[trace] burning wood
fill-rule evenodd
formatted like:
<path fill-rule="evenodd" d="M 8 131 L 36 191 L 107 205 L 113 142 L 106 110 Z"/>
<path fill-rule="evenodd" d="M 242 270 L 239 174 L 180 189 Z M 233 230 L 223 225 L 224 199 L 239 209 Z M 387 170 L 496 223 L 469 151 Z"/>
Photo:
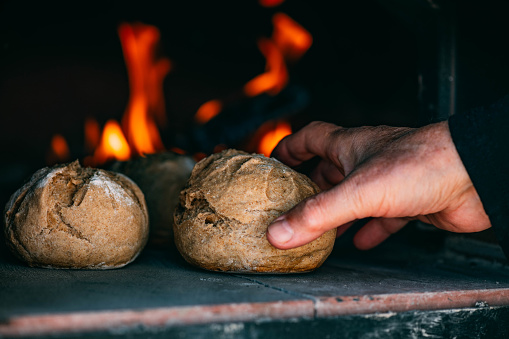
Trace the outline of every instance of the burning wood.
<path fill-rule="evenodd" d="M 272 37 L 258 39 L 258 47 L 266 59 L 265 71 L 244 84 L 242 99 L 232 102 L 216 99 L 207 101 L 200 106 L 194 117 L 197 124 L 203 126 L 169 136 L 170 147 L 176 147 L 191 153 L 201 153 L 200 157 L 215 152 L 217 144 L 229 147 L 254 135 L 257 143 L 263 143 L 245 150 L 259 152 L 268 155 L 280 139 L 291 132 L 291 126 L 287 122 L 283 124 L 280 120 L 303 109 L 308 103 L 308 94 L 304 89 L 294 85 L 288 88 L 289 74 L 286 63 L 299 59 L 312 45 L 312 35 L 285 13 L 275 13 L 272 19 L 273 27 Z M 143 156 L 161 151 L 165 149 L 158 129 L 166 124 L 165 102 L 163 92 L 163 82 L 171 67 L 169 59 L 158 55 L 160 32 L 156 27 L 140 23 L 124 23 L 119 26 L 118 31 L 129 79 L 130 97 L 120 124 L 113 120 L 108 121 L 102 132 L 99 123 L 90 117 L 85 123 L 85 149 L 91 156 L 84 158 L 84 164 L 90 166 L 100 166 L 111 160 L 125 161 L 136 155 Z M 262 2 L 261 6 L 278 6 L 282 1 Z M 267 124 L 257 132 L 255 131 L 265 123 L 272 120 L 280 122 L 269 122 L 275 129 L 268 131 Z M 54 157 L 53 163 L 63 161 L 64 157 Z"/>

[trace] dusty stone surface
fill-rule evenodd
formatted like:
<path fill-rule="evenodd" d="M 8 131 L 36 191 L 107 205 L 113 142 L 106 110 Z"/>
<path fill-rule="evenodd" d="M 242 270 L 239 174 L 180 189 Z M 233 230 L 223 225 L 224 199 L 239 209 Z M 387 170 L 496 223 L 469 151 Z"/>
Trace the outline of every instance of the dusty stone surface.
<path fill-rule="evenodd" d="M 136 184 L 126 176 L 98 169 L 82 168 L 76 160 L 71 164 L 42 169 L 35 173 L 27 183 L 11 196 L 5 210 L 5 233 L 7 244 L 13 253 L 31 266 L 58 268 L 79 268 L 104 269 L 122 267 L 135 259 L 147 242 L 148 232 L 148 214 L 143 194 Z"/>
<path fill-rule="evenodd" d="M 308 178 L 274 159 L 234 150 L 227 150 L 204 159 L 196 165 L 185 189 L 181 192 L 180 203 L 175 213 L 175 242 L 179 251 L 188 262 L 199 267 L 215 271 L 261 273 L 292 273 L 312 271 L 321 265 L 331 252 L 335 239 L 336 230 L 331 230 L 309 244 L 291 250 L 281 250 L 272 246 L 266 238 L 266 231 L 269 224 L 276 218 L 304 199 L 319 192 L 319 188 Z"/>

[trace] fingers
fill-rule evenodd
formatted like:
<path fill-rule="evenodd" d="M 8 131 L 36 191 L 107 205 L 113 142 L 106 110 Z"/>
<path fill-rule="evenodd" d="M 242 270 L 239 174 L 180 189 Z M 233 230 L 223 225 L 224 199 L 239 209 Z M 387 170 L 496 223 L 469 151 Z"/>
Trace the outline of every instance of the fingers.
<path fill-rule="evenodd" d="M 344 179 L 344 176 L 338 168 L 331 162 L 326 160 L 322 160 L 313 171 L 309 177 L 323 190 L 329 189 L 338 184 L 342 180 Z"/>
<path fill-rule="evenodd" d="M 347 231 L 354 223 L 354 221 L 352 221 L 337 228 L 336 237 L 337 238 L 339 237 Z"/>
<path fill-rule="evenodd" d="M 394 165 L 400 161 L 395 151 L 389 152 L 393 160 L 376 156 L 385 146 L 407 134 L 411 129 L 383 127 L 376 128 L 368 127 L 353 129 L 344 129 L 331 124 L 316 122 L 310 124 L 298 132 L 282 140 L 271 154 L 290 166 L 296 166 L 316 156 L 322 157 L 323 161 L 313 174 L 313 178 L 321 188 L 329 189 L 302 202 L 272 223 L 267 230 L 267 238 L 272 245 L 281 249 L 294 248 L 309 243 L 326 232 L 337 227 L 365 217 L 380 217 L 393 218 L 405 215 L 415 215 L 419 213 L 407 213 L 409 199 L 395 193 L 398 187 L 402 185 L 401 172 L 407 172 L 410 166 L 406 165 L 399 170 Z M 357 236 L 357 247 L 366 249 L 377 245 L 406 224 L 402 219 L 389 219 L 385 221 L 374 219 Z M 398 201 L 401 206 L 395 209 L 393 205 L 398 205 Z"/>
<path fill-rule="evenodd" d="M 313 196 L 305 200 L 296 206 L 284 215 L 278 218 L 268 227 L 267 236 L 270 243 L 274 246 L 281 249 L 287 249 L 297 247 L 308 243 L 317 238 L 324 233 L 341 225 L 344 225 L 354 220 L 358 219 L 355 213 L 356 208 L 352 203 L 352 199 L 345 199 L 349 196 L 343 192 L 344 185 L 338 185 L 332 189 Z"/>
<path fill-rule="evenodd" d="M 271 155 L 290 166 L 294 167 L 316 156 L 317 156 L 332 163 L 342 174 L 347 175 L 360 163 L 369 157 L 385 147 L 385 145 L 397 139 L 413 130 L 409 128 L 400 128 L 384 126 L 375 127 L 343 128 L 330 123 L 320 122 L 312 122 L 296 133 L 286 137 L 276 146 Z"/>
<path fill-rule="evenodd" d="M 409 219 L 401 218 L 376 218 L 371 220 L 358 231 L 354 237 L 353 241 L 355 246 L 359 249 L 364 250 L 370 249 L 378 245 L 387 239 L 391 235 L 402 229 L 409 221 Z"/>
<path fill-rule="evenodd" d="M 308 125 L 296 133 L 286 137 L 276 146 L 271 155 L 290 166 L 294 167 L 316 156 L 333 161 L 337 162 L 337 159 L 330 159 L 328 152 L 331 148 L 335 146 L 332 142 L 331 137 L 334 131 L 338 130 L 338 126 L 329 123 L 319 122 L 313 122 Z"/>

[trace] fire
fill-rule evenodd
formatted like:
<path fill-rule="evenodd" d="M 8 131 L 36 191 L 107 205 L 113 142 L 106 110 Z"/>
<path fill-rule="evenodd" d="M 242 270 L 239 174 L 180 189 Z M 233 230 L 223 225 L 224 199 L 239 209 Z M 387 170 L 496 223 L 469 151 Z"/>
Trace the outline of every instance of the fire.
<path fill-rule="evenodd" d="M 259 48 L 266 58 L 266 65 L 265 72 L 251 80 L 245 85 L 244 90 L 245 94 L 249 96 L 255 96 L 265 92 L 274 95 L 280 92 L 287 84 L 289 77 L 286 65 L 288 61 L 294 61 L 300 58 L 312 45 L 312 35 L 300 25 L 284 13 L 276 13 L 272 20 L 274 28 L 272 38 L 259 41 Z M 281 139 L 292 133 L 291 127 L 289 123 L 284 121 L 276 122 L 269 122 L 261 126 L 255 135 L 262 135 L 259 142 L 257 151 L 268 157 Z M 270 0 L 266 3 L 272 3 Z"/>
<path fill-rule="evenodd" d="M 292 133 L 291 127 L 289 123 L 285 121 L 280 121 L 276 123 L 270 122 L 263 125 L 260 129 L 261 130 L 268 128 L 271 128 L 264 133 L 259 143 L 257 152 L 269 157 L 273 150 L 276 146 L 283 138 Z"/>
<path fill-rule="evenodd" d="M 288 73 L 284 59 L 281 52 L 273 41 L 269 39 L 260 39 L 258 42 L 258 47 L 266 59 L 266 63 L 265 72 L 259 75 L 244 85 L 244 93 L 248 96 L 256 96 L 267 91 L 270 94 L 274 95 L 280 92 L 286 85 L 288 81 Z"/>
<path fill-rule="evenodd" d="M 260 39 L 258 42 L 258 47 L 266 59 L 266 63 L 265 72 L 250 80 L 244 87 L 244 93 L 248 96 L 255 96 L 265 92 L 274 95 L 280 92 L 286 85 L 289 79 L 286 62 L 299 59 L 310 47 L 312 43 L 312 37 L 310 33 L 287 15 L 283 13 L 276 13 L 272 18 L 274 29 L 271 39 Z"/>
<path fill-rule="evenodd" d="M 287 15 L 283 13 L 276 13 L 272 18 L 274 29 L 272 37 L 273 40 L 285 57 L 291 60 L 299 59 L 311 46 L 313 40 L 311 34 Z"/>
<path fill-rule="evenodd" d="M 96 166 L 112 159 L 121 160 L 128 160 L 132 154 L 140 155 L 154 153 L 164 148 L 157 125 L 164 126 L 166 122 L 166 115 L 163 88 L 163 82 L 171 67 L 170 61 L 166 58 L 157 57 L 158 44 L 160 37 L 160 32 L 156 27 L 139 23 L 135 24 L 124 23 L 119 26 L 118 32 L 128 73 L 130 94 L 128 103 L 122 119 L 122 129 L 116 121 L 112 120 L 107 122 L 101 136 L 99 123 L 95 120 L 90 118 L 85 121 L 85 142 L 87 151 L 94 155 L 85 159 L 85 164 Z"/>
<path fill-rule="evenodd" d="M 88 153 L 93 153 L 98 146 L 101 138 L 100 130 L 100 126 L 96 119 L 90 118 L 86 118 L 84 127 L 85 143 L 85 148 Z"/>
<path fill-rule="evenodd" d="M 217 100 L 210 100 L 200 106 L 195 115 L 195 121 L 201 124 L 203 124 L 207 122 L 211 119 L 218 114 L 219 114 L 222 109 L 222 105 L 221 101 Z"/>
<path fill-rule="evenodd" d="M 114 120 L 109 120 L 106 124 L 103 131 L 100 143 L 95 152 L 93 158 L 94 163 L 100 164 L 112 159 L 123 161 L 128 160 L 131 155 L 131 151 L 127 141 L 118 122 Z"/>
<path fill-rule="evenodd" d="M 170 69 L 170 61 L 165 58 L 157 58 L 156 55 L 160 34 L 156 27 L 143 24 L 129 24 L 123 23 L 118 30 L 129 76 L 130 98 L 122 121 L 122 125 L 126 133 L 128 142 L 133 148 L 135 152 L 141 155 L 152 153 L 164 149 L 156 123 L 156 119 L 160 124 L 166 123 L 165 106 L 163 91 L 163 81 Z"/>
<path fill-rule="evenodd" d="M 101 134 L 99 123 L 95 120 L 90 118 L 85 121 L 85 150 L 94 155 L 84 159 L 86 165 L 98 166 L 112 159 L 123 161 L 127 160 L 133 155 L 141 155 L 153 153 L 164 149 L 158 127 L 166 125 L 166 114 L 163 87 L 163 82 L 171 67 L 170 59 L 158 56 L 158 48 L 160 33 L 156 27 L 139 23 L 133 24 L 123 23 L 117 28 L 126 65 L 129 81 L 130 96 L 120 124 L 113 120 L 107 122 Z M 266 60 L 264 72 L 246 83 L 243 89 L 246 96 L 252 97 L 265 93 L 276 95 L 287 85 L 289 78 L 287 63 L 299 59 L 312 45 L 312 35 L 286 14 L 276 13 L 272 19 L 274 28 L 271 38 L 260 38 L 256 44 Z M 276 123 L 272 122 L 261 127 L 255 135 L 261 136 L 258 151 L 268 156 L 281 139 L 292 132 L 289 124 L 283 121 Z M 223 103 L 219 100 L 211 100 L 201 105 L 194 116 L 197 123 L 203 124 L 209 121 L 223 110 Z M 56 135 L 52 141 L 52 157 L 61 161 L 69 157 L 69 149 L 63 137 Z M 260 0 L 261 6 L 272 7 L 280 5 L 284 0 Z M 266 127 L 271 124 L 276 124 L 268 132 Z M 228 147 L 225 145 L 219 145 L 217 149 Z M 185 153 L 182 149 L 178 153 Z"/>
<path fill-rule="evenodd" d="M 264 7 L 275 7 L 283 3 L 285 1 L 283 0 L 259 0 L 259 4 Z"/>
<path fill-rule="evenodd" d="M 58 163 L 68 161 L 70 157 L 70 152 L 68 144 L 65 138 L 60 134 L 56 134 L 52 137 L 50 149 L 47 155 L 47 162 L 50 164 Z"/>

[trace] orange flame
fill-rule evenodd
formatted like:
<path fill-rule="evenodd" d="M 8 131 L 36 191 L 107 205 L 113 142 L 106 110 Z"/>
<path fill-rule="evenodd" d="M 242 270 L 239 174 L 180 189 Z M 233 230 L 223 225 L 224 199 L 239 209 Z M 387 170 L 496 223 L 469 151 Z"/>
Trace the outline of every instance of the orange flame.
<path fill-rule="evenodd" d="M 100 137 L 100 129 L 96 120 L 88 119 L 85 124 L 86 146 L 89 151 L 95 147 L 93 158 L 89 157 L 89 164 L 98 165 L 111 159 L 128 160 L 133 153 L 141 155 L 152 153 L 164 149 L 156 122 L 160 125 L 166 124 L 165 105 L 163 91 L 163 81 L 172 66 L 167 58 L 156 57 L 160 33 L 156 27 L 139 23 L 138 24 L 121 24 L 118 30 L 129 78 L 130 97 L 122 120 L 123 134 L 120 126 L 115 120 L 108 121 Z M 258 41 L 258 47 L 266 59 L 265 71 L 245 84 L 244 94 L 252 97 L 265 92 L 276 96 L 287 84 L 289 77 L 286 61 L 299 59 L 312 45 L 312 37 L 305 29 L 285 14 L 278 13 L 273 16 L 274 31 L 271 38 L 263 38 Z M 259 135 L 263 135 L 258 148 L 260 152 L 268 156 L 283 137 L 291 133 L 291 126 L 285 122 L 279 122 L 271 131 L 266 132 L 267 128 L 262 126 L 258 131 Z M 205 123 L 221 112 L 223 104 L 218 100 L 211 100 L 201 105 L 195 116 L 196 123 Z M 282 3 L 282 0 L 259 0 L 263 6 L 276 6 Z"/>
<path fill-rule="evenodd" d="M 285 121 L 278 121 L 274 127 L 264 133 L 262 137 L 258 146 L 258 153 L 264 154 L 265 156 L 269 157 L 273 150 L 277 145 L 285 136 L 289 135 L 293 132 L 289 123 Z M 268 124 L 274 124 L 274 122 L 269 122 L 265 124 L 259 129 L 266 128 Z"/>
<path fill-rule="evenodd" d="M 311 34 L 287 15 L 283 13 L 276 13 L 272 18 L 274 29 L 272 39 L 286 58 L 293 60 L 299 59 L 311 46 L 313 40 Z"/>
<path fill-rule="evenodd" d="M 289 78 L 286 63 L 287 60 L 297 60 L 311 47 L 312 41 L 312 37 L 310 33 L 287 15 L 283 13 L 276 13 L 272 18 L 274 29 L 271 39 L 260 39 L 258 42 L 258 47 L 266 59 L 266 63 L 265 72 L 259 75 L 244 85 L 244 93 L 248 96 L 255 96 L 265 92 L 274 95 L 280 92 L 286 85 Z"/>
<path fill-rule="evenodd" d="M 165 124 L 165 107 L 163 91 L 163 81 L 170 69 L 170 61 L 165 58 L 156 59 L 156 52 L 160 35 L 159 30 L 153 26 L 141 24 L 121 24 L 118 30 L 129 76 L 130 98 L 122 122 L 128 140 L 138 154 L 148 154 L 165 149 L 155 122 L 156 118 L 160 124 Z"/>
<path fill-rule="evenodd" d="M 130 159 L 131 152 L 130 148 L 118 122 L 114 120 L 109 120 L 106 124 L 103 131 L 100 143 L 95 152 L 93 158 L 94 164 L 100 164 L 112 159 L 123 161 Z"/>
<path fill-rule="evenodd" d="M 217 100 L 211 100 L 207 102 L 206 102 L 200 106 L 196 113 L 194 117 L 195 121 L 201 124 L 204 124 L 214 117 L 218 114 L 219 114 L 222 109 L 222 105 L 221 101 Z"/>
<path fill-rule="evenodd" d="M 283 0 L 259 0 L 259 4 L 264 7 L 275 7 L 283 3 L 285 1 Z"/>
<path fill-rule="evenodd" d="M 259 75 L 244 85 L 244 93 L 248 96 L 256 96 L 264 92 L 268 92 L 269 94 L 274 95 L 280 92 L 288 82 L 288 74 L 285 62 L 283 56 L 277 46 L 269 39 L 260 39 L 258 42 L 258 47 L 267 60 L 266 63 L 265 72 Z"/>

